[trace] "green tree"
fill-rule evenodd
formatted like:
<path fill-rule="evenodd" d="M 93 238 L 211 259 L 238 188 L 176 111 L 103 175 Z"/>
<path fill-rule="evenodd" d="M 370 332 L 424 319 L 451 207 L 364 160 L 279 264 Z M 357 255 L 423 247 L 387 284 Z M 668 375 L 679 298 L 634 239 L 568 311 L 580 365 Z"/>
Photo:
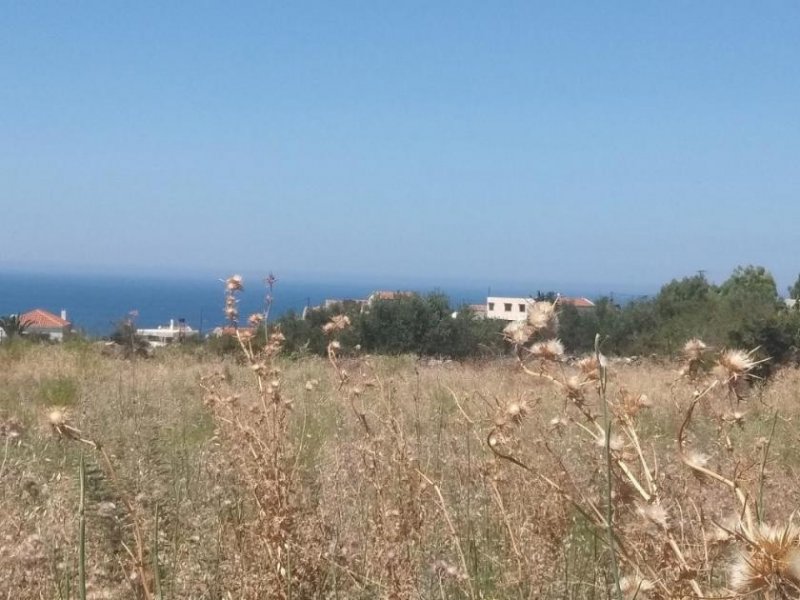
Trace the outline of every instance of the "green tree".
<path fill-rule="evenodd" d="M 709 324 L 709 316 L 715 313 L 718 301 L 718 289 L 708 281 L 703 273 L 679 279 L 675 279 L 663 286 L 654 300 L 654 308 L 653 323 L 656 333 L 651 339 L 652 346 L 651 351 L 675 354 L 680 350 L 687 339 L 697 336 L 708 339 L 715 337 L 713 329 Z"/>
<path fill-rule="evenodd" d="M 796 299 L 800 299 L 800 274 L 794 284 L 788 288 L 789 298 Z"/>
<path fill-rule="evenodd" d="M 28 321 L 22 321 L 18 315 L 7 315 L 9 316 L 0 317 L 0 328 L 2 328 L 6 336 L 10 339 L 23 335 L 30 324 Z"/>
<path fill-rule="evenodd" d="M 720 287 L 720 293 L 722 297 L 740 297 L 750 301 L 755 301 L 766 306 L 779 303 L 779 297 L 775 280 L 771 273 L 762 266 L 737 266 L 731 276 Z"/>
<path fill-rule="evenodd" d="M 119 345 L 122 349 L 122 354 L 124 358 L 131 358 L 137 355 L 142 356 L 148 356 L 150 353 L 150 347 L 146 339 L 139 335 L 137 331 L 134 315 L 132 313 L 119 321 L 109 339 Z"/>

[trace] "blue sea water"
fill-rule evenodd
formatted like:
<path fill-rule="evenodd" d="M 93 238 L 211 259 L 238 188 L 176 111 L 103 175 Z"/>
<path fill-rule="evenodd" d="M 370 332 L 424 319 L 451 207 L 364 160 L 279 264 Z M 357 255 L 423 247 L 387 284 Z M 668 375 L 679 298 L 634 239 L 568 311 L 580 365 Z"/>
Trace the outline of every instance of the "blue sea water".
<path fill-rule="evenodd" d="M 132 311 L 138 312 L 137 323 L 140 327 L 156 327 L 183 318 L 192 328 L 207 332 L 223 323 L 224 284 L 214 277 L 187 279 L 150 278 L 141 276 L 79 275 L 40 274 L 0 271 L 0 315 L 21 313 L 34 308 L 42 308 L 58 315 L 63 308 L 75 328 L 92 336 L 104 336 L 112 332 L 116 324 Z M 489 290 L 486 285 L 453 283 L 437 286 L 429 283 L 407 284 L 395 287 L 368 283 L 328 283 L 279 280 L 275 287 L 271 316 L 277 317 L 290 310 L 300 313 L 306 305 L 319 305 L 327 298 L 364 298 L 377 289 L 403 289 L 424 293 L 436 290 L 448 295 L 454 308 L 464 303 L 483 303 Z M 264 309 L 265 288 L 258 279 L 247 279 L 240 300 L 240 313 L 243 317 Z M 490 290 L 497 295 L 526 296 L 535 293 L 537 288 L 529 289 L 525 286 L 504 285 Z M 603 294 L 575 286 L 564 288 L 545 286 L 539 289 L 557 289 L 566 295 L 581 295 L 593 298 Z"/>
<path fill-rule="evenodd" d="M 224 285 L 219 279 L 175 279 L 138 277 L 0 273 L 0 315 L 21 313 L 34 308 L 42 308 L 58 315 L 63 308 L 75 328 L 93 336 L 107 336 L 119 321 L 132 311 L 138 312 L 137 323 L 139 327 L 154 327 L 182 318 L 193 328 L 206 332 L 223 323 Z M 300 313 L 306 305 L 317 305 L 327 298 L 365 298 L 376 288 L 367 284 L 354 284 L 278 281 L 274 289 L 274 300 L 271 315 L 277 317 L 290 310 Z M 263 310 L 266 290 L 259 280 L 248 280 L 240 297 L 240 313 L 245 317 L 254 312 Z M 451 300 L 457 305 L 463 302 L 484 302 L 486 289 L 460 289 L 450 291 Z M 416 286 L 415 291 L 430 292 L 432 287 Z"/>

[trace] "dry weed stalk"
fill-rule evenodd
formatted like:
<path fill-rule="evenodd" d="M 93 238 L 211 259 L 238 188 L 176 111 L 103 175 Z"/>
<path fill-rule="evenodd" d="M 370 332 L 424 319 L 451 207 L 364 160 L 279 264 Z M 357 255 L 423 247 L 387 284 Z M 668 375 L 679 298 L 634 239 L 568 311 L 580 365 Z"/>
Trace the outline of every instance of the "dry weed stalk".
<path fill-rule="evenodd" d="M 355 373 L 345 369 L 340 358 L 341 344 L 337 339 L 330 339 L 327 347 L 328 359 L 336 376 L 338 389 L 344 395 L 364 434 L 363 439 L 352 448 L 359 458 L 359 472 L 372 492 L 363 499 L 366 522 L 365 541 L 370 540 L 373 550 L 366 557 L 359 570 L 374 574 L 381 583 L 381 597 L 393 600 L 419 597 L 416 567 L 420 559 L 418 555 L 424 528 L 430 517 L 427 506 L 431 492 L 435 495 L 439 509 L 447 525 L 459 558 L 457 567 L 450 561 L 439 558 L 431 562 L 431 571 L 439 578 L 440 586 L 446 582 L 457 587 L 466 587 L 469 597 L 474 596 L 458 534 L 450 515 L 450 509 L 436 482 L 423 472 L 384 381 L 368 361 L 354 363 Z M 368 415 L 364 403 L 365 389 L 377 390 L 380 401 L 387 406 L 388 415 L 382 419 L 376 414 Z M 323 326 L 323 333 L 332 337 L 350 326 L 349 318 L 343 316 L 334 318 Z M 348 567 L 353 569 L 358 566 L 353 564 Z"/>
<path fill-rule="evenodd" d="M 639 431 L 638 413 L 652 404 L 646 396 L 618 388 L 617 393 L 605 393 L 607 361 L 599 352 L 577 363 L 577 368 L 564 368 L 562 346 L 553 336 L 557 329 L 556 305 L 538 302 L 532 305 L 527 322 L 512 323 L 505 331 L 508 340 L 516 346 L 519 368 L 529 376 L 557 387 L 573 408 L 551 422 L 555 431 L 570 422 L 583 432 L 592 446 L 602 448 L 608 462 L 606 510 L 582 488 L 581 480 L 588 483 L 579 463 L 570 464 L 556 456 L 566 483 L 560 483 L 531 467 L 505 449 L 527 413 L 516 403 L 509 404 L 487 437 L 488 446 L 497 457 L 523 468 L 545 483 L 599 529 L 609 531 L 608 546 L 613 566 L 617 557 L 626 576 L 614 575 L 614 590 L 619 597 L 659 598 L 761 595 L 765 598 L 797 598 L 800 569 L 800 534 L 792 524 L 777 528 L 754 522 L 752 492 L 747 490 L 742 468 L 727 477 L 711 467 L 707 456 L 688 450 L 687 434 L 695 407 L 721 388 L 741 401 L 757 362 L 750 351 L 724 350 L 713 364 L 705 359 L 708 348 L 700 339 L 689 340 L 684 348 L 685 362 L 681 373 L 695 383 L 704 381 L 705 387 L 695 391 L 678 433 L 678 452 L 682 463 L 706 482 L 717 482 L 731 491 L 739 512 L 731 537 L 742 544 L 741 557 L 732 565 L 727 586 L 714 580 L 700 511 L 697 519 L 690 519 L 688 510 L 694 499 L 677 489 L 667 487 L 657 461 L 657 454 L 644 444 Z M 728 428 L 743 424 L 743 412 L 726 413 L 720 430 L 727 449 L 732 450 Z M 595 473 L 602 473 L 597 455 L 584 449 L 587 464 L 596 464 Z M 613 416 L 613 431 L 609 420 L 603 425 L 600 415 L 607 413 Z M 628 488 L 636 500 L 626 500 Z"/>
<path fill-rule="evenodd" d="M 228 448 L 227 456 L 239 482 L 246 490 L 253 507 L 235 533 L 237 540 L 237 561 L 241 566 L 240 581 L 229 583 L 229 590 L 235 590 L 239 597 L 301 598 L 315 595 L 319 577 L 321 547 L 313 519 L 307 518 L 314 511 L 298 482 L 298 462 L 303 440 L 294 438 L 290 431 L 291 400 L 283 396 L 281 372 L 275 361 L 284 340 L 279 330 L 268 330 L 268 317 L 275 277 L 265 279 L 268 289 L 264 314 L 250 316 L 249 323 L 264 325 L 266 345 L 260 350 L 255 350 L 253 335 L 238 329 L 238 295 L 244 288 L 242 276 L 235 275 L 225 280 L 225 311 L 255 382 L 256 390 L 237 390 L 232 387 L 225 374 L 216 373 L 202 377 L 200 384 L 205 393 L 205 401 L 216 420 L 218 435 Z"/>
<path fill-rule="evenodd" d="M 126 492 L 117 473 L 110 456 L 104 447 L 97 441 L 84 437 L 81 431 L 70 423 L 66 412 L 62 409 L 54 408 L 48 413 L 48 421 L 53 433 L 63 440 L 75 441 L 90 447 L 98 453 L 101 459 L 100 464 L 107 480 L 113 483 L 127 512 L 127 519 L 130 523 L 133 540 L 132 547 L 124 541 L 120 542 L 128 559 L 126 565 L 121 565 L 128 578 L 136 598 L 147 600 L 155 598 L 155 588 L 157 564 L 153 562 L 145 534 L 145 519 L 137 499 Z M 80 551 L 82 570 L 84 567 L 84 549 L 83 492 L 84 478 L 83 456 L 81 453 L 81 505 L 80 509 L 81 529 Z M 79 585 L 85 587 L 85 572 L 81 571 Z"/>

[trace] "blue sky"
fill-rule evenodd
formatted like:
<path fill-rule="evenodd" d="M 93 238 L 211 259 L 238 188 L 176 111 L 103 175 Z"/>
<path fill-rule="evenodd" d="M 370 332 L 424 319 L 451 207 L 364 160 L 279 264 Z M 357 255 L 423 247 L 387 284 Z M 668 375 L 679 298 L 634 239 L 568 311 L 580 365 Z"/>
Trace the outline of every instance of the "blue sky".
<path fill-rule="evenodd" d="M 724 279 L 737 264 L 764 264 L 785 288 L 800 272 L 800 8 L 797 2 L 363 2 L 122 3 L 6 2 L 0 8 L 0 268 L 96 272 L 197 273 L 273 270 L 287 278 L 496 282 L 505 281 L 607 284 L 641 289 L 703 269 L 715 280 Z"/>

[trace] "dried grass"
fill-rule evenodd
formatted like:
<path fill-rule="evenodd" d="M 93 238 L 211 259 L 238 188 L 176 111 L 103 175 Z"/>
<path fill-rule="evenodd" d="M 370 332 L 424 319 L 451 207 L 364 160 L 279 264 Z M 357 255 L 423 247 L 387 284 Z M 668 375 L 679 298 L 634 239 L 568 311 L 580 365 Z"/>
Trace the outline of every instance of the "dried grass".
<path fill-rule="evenodd" d="M 632 365 L 593 356 L 579 362 L 565 359 L 555 344 L 515 360 L 427 365 L 408 357 L 340 356 L 335 341 L 345 323 L 331 325 L 329 359 L 279 359 L 280 335 L 272 335 L 264 353 L 253 353 L 243 338 L 242 361 L 171 351 L 146 361 L 119 361 L 91 347 L 27 347 L 0 356 L 0 598 L 75 598 L 78 590 L 79 459 L 85 456 L 86 581 L 88 598 L 604 598 L 619 593 L 625 598 L 738 597 L 797 598 L 798 537 L 791 516 L 799 505 L 798 370 L 783 369 L 767 384 L 747 377 L 747 365 L 732 355 L 720 361 L 729 375 L 713 372 L 718 353 L 695 344 L 687 357 L 694 365 L 646 363 Z M 57 378 L 75 382 L 75 402 L 62 409 L 47 404 L 40 384 Z M 605 402 L 612 430 L 607 434 L 599 390 L 601 366 L 608 367 Z M 619 581 L 614 580 L 608 531 L 619 568 Z M 552 336 L 550 320 L 538 331 Z M 526 347 L 544 340 L 529 335 Z"/>

